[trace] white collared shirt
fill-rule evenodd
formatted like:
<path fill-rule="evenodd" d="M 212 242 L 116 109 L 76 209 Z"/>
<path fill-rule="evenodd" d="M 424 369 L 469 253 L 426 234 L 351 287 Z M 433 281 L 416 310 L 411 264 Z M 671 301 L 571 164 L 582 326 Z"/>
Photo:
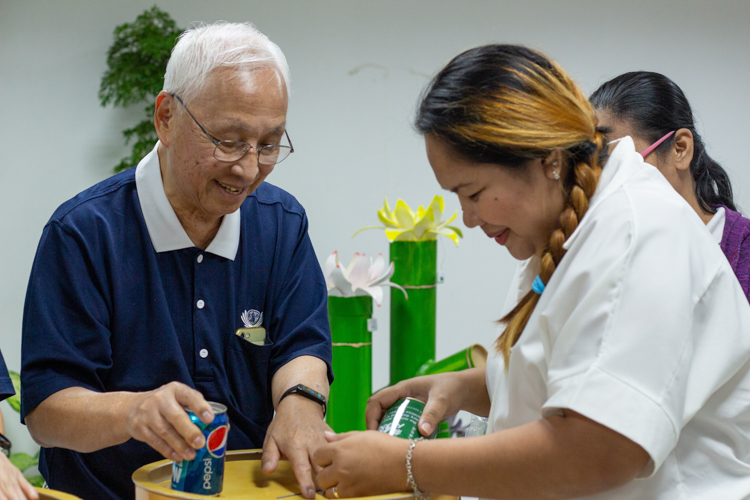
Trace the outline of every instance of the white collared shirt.
<path fill-rule="evenodd" d="M 723 233 L 726 220 L 726 213 L 724 207 L 718 207 L 716 212 L 709 222 L 706 225 L 707 230 L 711 233 L 715 240 L 719 245 L 721 242 L 723 237 Z"/>
<path fill-rule="evenodd" d="M 695 498 L 739 500 L 750 494 L 750 307 L 728 263 L 700 219 L 656 169 L 646 167 L 630 138 L 623 138 L 610 155 L 586 215 L 564 246 L 568 250 L 546 287 L 521 337 L 512 349 L 507 372 L 501 355 L 493 354 L 487 364 L 487 387 L 492 402 L 487 432 L 511 428 L 571 409 L 621 434 L 643 447 L 652 459 L 640 478 L 618 488 L 589 498 L 602 499 L 680 499 Z M 521 264 L 505 308 L 527 293 L 539 267 L 534 258 Z"/>
<path fill-rule="evenodd" d="M 157 141 L 156 147 L 136 166 L 135 178 L 138 197 L 151 241 L 157 253 L 165 252 L 194 247 L 194 244 L 185 231 L 169 201 L 165 192 L 161 174 L 158 151 L 161 141 Z M 238 253 L 241 225 L 241 213 L 239 209 L 234 212 L 224 216 L 218 232 L 205 251 L 233 261 Z"/>

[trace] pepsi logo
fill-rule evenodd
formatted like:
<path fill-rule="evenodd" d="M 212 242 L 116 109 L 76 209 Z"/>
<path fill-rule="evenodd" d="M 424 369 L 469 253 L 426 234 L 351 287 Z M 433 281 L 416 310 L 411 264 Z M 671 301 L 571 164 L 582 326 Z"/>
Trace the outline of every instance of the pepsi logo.
<path fill-rule="evenodd" d="M 228 426 L 224 425 L 213 430 L 208 436 L 206 446 L 208 453 L 215 458 L 220 458 L 224 456 L 226 446 L 228 431 Z"/>

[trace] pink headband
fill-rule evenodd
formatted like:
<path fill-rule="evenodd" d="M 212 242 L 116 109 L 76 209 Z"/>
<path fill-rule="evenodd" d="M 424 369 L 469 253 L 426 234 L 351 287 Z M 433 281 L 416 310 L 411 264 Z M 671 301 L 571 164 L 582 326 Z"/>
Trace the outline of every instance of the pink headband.
<path fill-rule="evenodd" d="M 667 134 L 654 143 L 642 152 L 640 153 L 643 158 L 644 158 L 651 152 L 655 149 L 663 142 L 667 139 L 673 134 L 676 132 L 672 131 Z"/>

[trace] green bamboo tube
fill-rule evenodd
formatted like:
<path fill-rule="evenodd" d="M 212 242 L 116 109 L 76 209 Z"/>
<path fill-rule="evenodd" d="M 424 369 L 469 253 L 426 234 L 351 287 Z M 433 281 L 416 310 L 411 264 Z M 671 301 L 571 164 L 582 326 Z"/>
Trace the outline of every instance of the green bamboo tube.
<path fill-rule="evenodd" d="M 366 403 L 372 392 L 372 335 L 368 328 L 368 320 L 372 317 L 373 299 L 369 296 L 343 298 L 328 296 L 328 312 L 332 338 L 332 364 L 335 380 L 330 389 L 328 408 L 326 420 L 333 430 L 338 433 L 354 430 L 366 430 L 365 415 Z"/>
<path fill-rule="evenodd" d="M 427 375 L 459 371 L 470 368 L 486 366 L 487 356 L 487 352 L 485 348 L 477 343 L 467 348 L 439 361 L 429 361 L 423 365 L 417 372 L 417 376 Z"/>
<path fill-rule="evenodd" d="M 401 291 L 391 288 L 390 341 L 390 385 L 415 376 L 422 365 L 435 358 L 437 260 L 437 240 L 414 242 L 391 242 L 390 247 L 390 260 L 395 263 L 395 271 L 391 281 L 406 288 L 408 295 L 407 301 Z"/>

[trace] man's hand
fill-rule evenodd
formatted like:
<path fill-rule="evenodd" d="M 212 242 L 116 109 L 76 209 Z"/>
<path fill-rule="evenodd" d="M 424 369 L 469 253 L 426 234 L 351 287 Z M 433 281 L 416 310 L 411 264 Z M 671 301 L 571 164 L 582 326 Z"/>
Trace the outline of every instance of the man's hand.
<path fill-rule="evenodd" d="M 324 422 L 322 407 L 317 403 L 297 395 L 289 395 L 278 405 L 275 417 L 268 429 L 263 447 L 262 468 L 263 473 L 270 473 L 276 470 L 280 457 L 286 457 L 290 461 L 299 484 L 301 493 L 307 498 L 314 498 L 316 489 L 311 473 L 312 456 L 319 447 L 326 443 L 324 433 L 332 429 Z M 315 473 L 320 469 L 315 466 Z"/>
<path fill-rule="evenodd" d="M 326 362 L 312 356 L 299 356 L 286 363 L 277 371 L 272 380 L 273 399 L 276 412 L 275 417 L 268 429 L 263 447 L 262 472 L 269 473 L 275 471 L 282 456 L 289 459 L 293 468 L 303 496 L 310 499 L 314 498 L 316 489 L 312 477 L 312 457 L 317 448 L 325 443 L 324 432 L 332 430 L 324 421 L 323 407 L 316 402 L 299 395 L 291 394 L 280 401 L 285 391 L 294 386 L 301 383 L 321 393 L 327 398 L 329 391 Z"/>
<path fill-rule="evenodd" d="M 12 465 L 8 458 L 4 454 L 0 453 L 0 500 L 27 500 L 25 499 L 37 500 L 39 496 L 35 489 L 29 483 L 24 477 L 19 469 Z"/>
<path fill-rule="evenodd" d="M 173 460 L 192 460 L 195 456 L 195 450 L 205 446 L 205 439 L 200 429 L 193 423 L 183 407 L 187 407 L 206 424 L 211 423 L 214 418 L 213 411 L 200 392 L 178 382 L 172 382 L 155 390 L 140 394 L 133 402 L 127 414 L 127 428 L 130 436 L 149 445 L 158 451 L 166 458 Z"/>

